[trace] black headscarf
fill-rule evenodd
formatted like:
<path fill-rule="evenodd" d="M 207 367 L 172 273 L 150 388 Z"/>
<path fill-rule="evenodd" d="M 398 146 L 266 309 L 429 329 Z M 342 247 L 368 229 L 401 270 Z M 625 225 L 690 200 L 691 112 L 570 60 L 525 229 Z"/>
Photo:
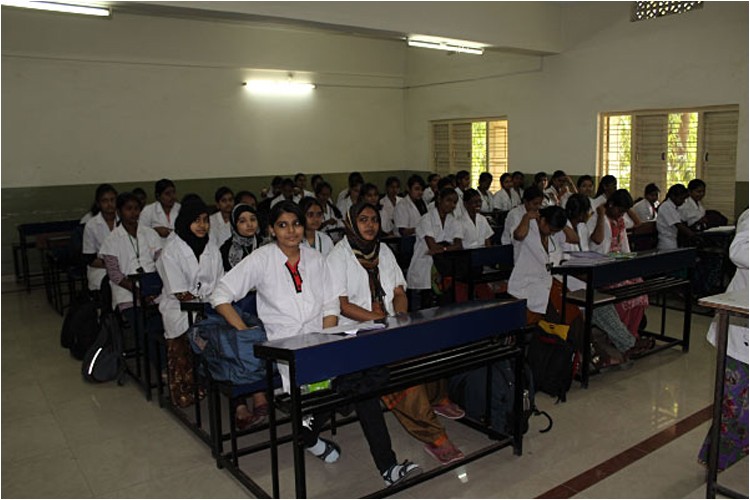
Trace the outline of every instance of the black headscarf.
<path fill-rule="evenodd" d="M 175 222 L 175 232 L 193 251 L 198 261 L 209 240 L 208 234 L 202 238 L 198 238 L 190 229 L 191 224 L 202 214 L 208 214 L 208 209 L 201 199 L 192 199 L 181 206 L 179 214 Z"/>
<path fill-rule="evenodd" d="M 365 240 L 360 233 L 356 222 L 358 217 L 364 209 L 369 208 L 373 210 L 379 217 L 379 212 L 376 207 L 371 204 L 363 202 L 359 202 L 351 207 L 346 215 L 345 222 L 345 231 L 347 240 L 355 256 L 359 262 L 367 272 L 369 280 L 369 286 L 373 302 L 378 302 L 385 311 L 384 299 L 385 293 L 380 282 L 379 271 L 379 253 L 380 245 L 379 232 L 373 241 L 369 241 Z"/>
<path fill-rule="evenodd" d="M 257 248 L 261 244 L 260 231 L 260 219 L 258 222 L 258 229 L 255 235 L 248 237 L 240 235 L 237 229 L 237 223 L 241 214 L 248 212 L 258 217 L 256 209 L 249 205 L 245 204 L 237 204 L 233 210 L 230 218 L 232 237 L 221 247 L 225 270 L 229 270 L 235 266 L 245 257 Z"/>

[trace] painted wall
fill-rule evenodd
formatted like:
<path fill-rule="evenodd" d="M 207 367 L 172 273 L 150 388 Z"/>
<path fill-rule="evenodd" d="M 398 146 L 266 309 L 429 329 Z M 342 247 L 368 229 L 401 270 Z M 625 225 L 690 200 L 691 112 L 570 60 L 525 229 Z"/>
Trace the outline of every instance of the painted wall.
<path fill-rule="evenodd" d="M 561 168 L 572 174 L 595 173 L 597 145 L 597 114 L 605 111 L 740 104 L 740 118 L 737 181 L 748 181 L 748 15 L 748 4 L 739 2 L 705 2 L 703 10 L 635 23 L 629 22 L 630 2 L 575 2 L 566 5 L 563 12 L 566 47 L 561 54 L 543 57 L 486 55 L 472 59 L 443 56 L 441 66 L 427 64 L 425 59 L 437 56 L 415 51 L 408 51 L 406 105 L 407 127 L 407 160 L 415 168 L 430 169 L 429 121 L 438 119 L 495 116 L 507 116 L 509 123 L 509 164 L 512 169 L 528 172 Z M 465 79 L 456 77 L 471 63 Z"/>

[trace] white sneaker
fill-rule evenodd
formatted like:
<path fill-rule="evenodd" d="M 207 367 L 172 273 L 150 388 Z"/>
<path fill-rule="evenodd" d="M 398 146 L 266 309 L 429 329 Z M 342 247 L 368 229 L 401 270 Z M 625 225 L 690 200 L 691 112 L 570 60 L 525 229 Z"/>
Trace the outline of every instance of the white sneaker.
<path fill-rule="evenodd" d="M 415 476 L 423 472 L 420 466 L 409 461 L 405 460 L 402 464 L 395 464 L 389 467 L 382 475 L 385 482 L 386 486 L 390 487 L 405 479 Z"/>

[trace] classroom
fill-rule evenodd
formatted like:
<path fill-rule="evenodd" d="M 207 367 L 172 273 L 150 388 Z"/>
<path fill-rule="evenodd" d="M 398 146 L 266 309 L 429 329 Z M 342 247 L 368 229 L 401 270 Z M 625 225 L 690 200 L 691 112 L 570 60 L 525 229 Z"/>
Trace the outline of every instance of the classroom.
<path fill-rule="evenodd" d="M 403 195 L 410 178 L 467 173 L 474 189 L 482 172 L 492 173 L 491 192 L 499 191 L 501 173 L 523 172 L 527 189 L 538 172 L 565 172 L 571 182 L 589 175 L 595 188 L 609 174 L 638 201 L 648 183 L 657 183 L 663 202 L 670 186 L 702 177 L 707 189 L 702 205 L 725 216 L 724 227 L 736 224 L 748 207 L 748 2 L 267 2 L 131 1 L 97 2 L 109 11 L 102 17 L 27 9 L 2 0 L 2 246 L 2 496 L 18 498 L 245 498 L 254 496 L 226 470 L 219 470 L 209 448 L 155 401 L 146 402 L 136 384 L 89 384 L 81 380 L 81 364 L 59 346 L 64 306 L 50 298 L 48 288 L 20 280 L 19 226 L 80 219 L 90 210 L 97 186 L 110 183 L 119 194 L 142 188 L 148 204 L 155 202 L 155 182 L 171 179 L 178 199 L 196 193 L 213 214 L 218 188 L 252 192 L 260 203 L 275 179 L 304 174 L 308 191 L 316 173 L 329 183 L 333 203 L 356 171 L 385 194 L 389 178 L 397 177 Z M 711 424 L 716 349 L 705 339 L 713 314 L 695 307 L 689 325 L 690 350 L 666 349 L 618 369 L 601 371 L 585 389 L 575 380 L 564 403 L 540 393 L 535 403 L 555 420 L 549 433 L 539 433 L 539 421 L 532 417 L 520 457 L 506 448 L 394 494 L 406 498 L 705 498 L 707 477 L 697 455 Z M 358 424 L 338 428 L 336 439 L 344 450 L 339 464 L 306 461 L 309 497 L 358 497 L 383 485 L 373 473 Z M 385 419 L 398 460 L 409 459 L 429 470 L 440 464 L 386 412 Z M 480 446 L 482 436 L 454 421 L 440 419 L 456 445 L 468 452 Z M 747 456 L 719 476 L 721 482 L 748 496 Z M 270 485 L 271 471 L 264 454 L 244 463 L 261 484 Z M 282 496 L 293 496 L 291 455 L 281 446 Z M 683 309 L 666 308 L 666 334 L 682 336 Z M 280 87 L 306 87 L 294 95 L 256 92 L 259 80 Z M 662 309 L 652 303 L 645 315 L 656 329 Z M 44 267 L 33 247 L 28 254 L 33 269 Z"/>

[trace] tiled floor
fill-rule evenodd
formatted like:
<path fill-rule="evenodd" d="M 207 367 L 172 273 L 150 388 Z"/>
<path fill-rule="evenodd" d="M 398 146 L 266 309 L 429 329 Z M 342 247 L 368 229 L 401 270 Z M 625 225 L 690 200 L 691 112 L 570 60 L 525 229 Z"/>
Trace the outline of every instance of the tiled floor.
<path fill-rule="evenodd" d="M 2 497 L 43 498 L 241 498 L 251 496 L 225 471 L 216 468 L 206 445 L 154 402 L 148 404 L 133 383 L 93 385 L 82 382 L 79 363 L 58 345 L 62 319 L 44 300 L 43 291 L 17 292 L 12 284 L 2 283 Z M 702 498 L 705 493 L 704 469 L 696 462 L 696 454 L 709 426 L 704 417 L 694 415 L 692 429 L 677 438 L 648 440 L 660 447 L 634 453 L 631 448 L 708 407 L 712 400 L 714 350 L 703 340 L 709 318 L 694 315 L 690 354 L 673 349 L 636 362 L 630 369 L 614 371 L 594 377 L 587 391 L 574 384 L 566 403 L 555 405 L 553 399 L 541 393 L 536 403 L 555 419 L 551 433 L 539 434 L 540 419 L 532 419 L 530 432 L 524 438 L 524 455 L 516 458 L 508 448 L 396 495 L 403 498 L 533 498 L 563 485 L 578 486 L 567 495 L 582 498 Z M 357 424 L 340 428 L 336 439 L 343 447 L 342 461 L 331 466 L 307 459 L 308 496 L 336 498 L 359 496 L 381 487 Z M 386 417 L 398 458 L 409 458 L 430 469 L 436 465 L 417 442 L 408 437 L 389 413 Z M 455 422 L 445 422 L 453 441 L 467 452 L 483 446 L 485 438 Z M 260 453 L 242 459 L 242 466 L 265 487 L 270 488 L 268 454 Z M 747 458 L 720 476 L 720 482 L 741 492 L 748 493 L 748 463 Z M 294 493 L 288 444 L 281 452 L 282 495 L 289 498 Z M 678 331 L 681 327 L 681 313 L 669 312 L 668 325 Z M 591 469 L 599 476 L 582 482 L 577 476 Z M 624 463 L 618 456 L 635 458 L 624 467 L 612 466 Z"/>

